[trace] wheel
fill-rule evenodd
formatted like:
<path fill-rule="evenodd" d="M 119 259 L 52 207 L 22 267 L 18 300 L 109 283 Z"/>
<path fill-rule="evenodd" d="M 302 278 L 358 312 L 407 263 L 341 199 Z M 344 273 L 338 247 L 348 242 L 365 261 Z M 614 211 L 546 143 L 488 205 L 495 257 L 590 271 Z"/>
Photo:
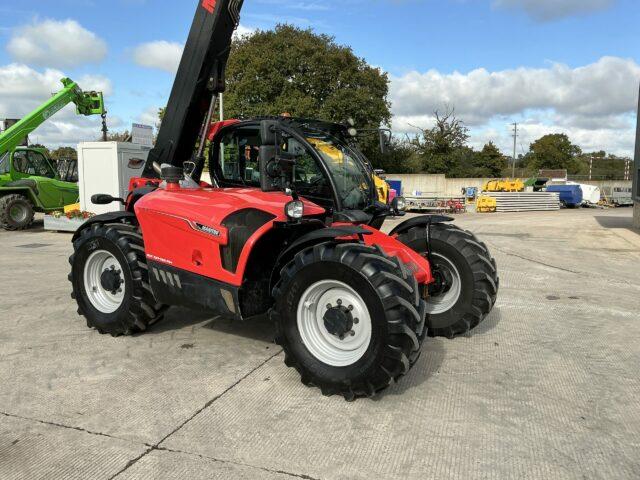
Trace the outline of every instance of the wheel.
<path fill-rule="evenodd" d="M 101 334 L 128 335 L 146 330 L 148 326 L 160 320 L 167 306 L 156 303 L 149 282 L 143 239 L 138 226 L 124 223 L 104 224 L 96 223 L 81 232 L 79 237 L 74 241 L 74 253 L 69 260 L 72 268 L 69 277 L 73 287 L 72 297 L 78 302 L 78 313 L 86 317 L 88 327 L 97 329 Z"/>
<path fill-rule="evenodd" d="M 427 300 L 427 325 L 429 335 L 451 338 L 468 332 L 482 322 L 494 307 L 499 289 L 499 280 L 496 263 L 485 244 L 477 239 L 473 234 L 450 224 L 436 224 L 431 227 L 431 254 L 437 279 L 436 289 Z M 416 227 L 398 236 L 398 240 L 426 257 L 427 251 L 426 227 Z"/>
<path fill-rule="evenodd" d="M 0 198 L 0 223 L 4 229 L 12 231 L 23 230 L 27 228 L 33 223 L 34 217 L 34 211 L 33 207 L 28 199 L 22 195 L 18 194 L 11 194 Z"/>
<path fill-rule="evenodd" d="M 324 243 L 302 250 L 281 272 L 281 278 L 274 291 L 275 306 L 270 313 L 276 325 L 277 341 L 285 351 L 285 363 L 299 372 L 305 385 L 319 387 L 324 395 L 342 394 L 349 402 L 359 397 L 371 397 L 405 374 L 418 357 L 425 328 L 426 304 L 420 299 L 418 285 L 403 263 L 385 255 L 380 249 L 352 243 Z"/>

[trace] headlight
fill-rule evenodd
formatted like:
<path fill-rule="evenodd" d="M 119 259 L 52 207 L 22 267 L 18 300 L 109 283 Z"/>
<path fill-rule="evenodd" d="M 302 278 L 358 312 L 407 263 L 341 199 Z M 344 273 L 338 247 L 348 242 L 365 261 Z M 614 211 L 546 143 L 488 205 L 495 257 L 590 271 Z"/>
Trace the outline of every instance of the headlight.
<path fill-rule="evenodd" d="M 304 214 L 304 205 L 302 201 L 296 200 L 290 202 L 286 204 L 285 209 L 286 216 L 291 219 L 299 219 L 303 218 Z"/>
<path fill-rule="evenodd" d="M 407 205 L 406 201 L 404 197 L 396 197 L 394 200 L 394 205 L 395 209 L 399 211 L 403 211 L 406 209 Z"/>

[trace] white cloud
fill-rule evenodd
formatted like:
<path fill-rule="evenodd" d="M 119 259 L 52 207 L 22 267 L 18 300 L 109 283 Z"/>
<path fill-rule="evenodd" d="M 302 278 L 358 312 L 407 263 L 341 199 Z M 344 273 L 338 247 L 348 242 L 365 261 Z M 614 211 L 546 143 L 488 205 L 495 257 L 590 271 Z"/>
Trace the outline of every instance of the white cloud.
<path fill-rule="evenodd" d="M 133 52 L 133 58 L 136 64 L 148 68 L 158 69 L 172 73 L 176 73 L 181 59 L 184 46 L 178 43 L 165 41 L 161 40 L 142 44 L 136 47 Z"/>
<path fill-rule="evenodd" d="M 49 69 L 41 72 L 21 64 L 12 64 L 0 67 L 0 111 L 5 118 L 21 118 L 36 108 L 62 88 L 60 81 L 65 75 L 61 70 Z M 84 140 L 92 140 L 99 137 L 101 121 L 99 117 L 92 117 L 76 116 L 75 107 L 71 104 L 59 112 L 36 130 L 31 136 L 32 141 L 36 141 L 54 146 L 62 144 L 74 144 Z M 91 90 L 102 91 L 108 97 L 113 91 L 111 83 L 106 77 L 91 75 L 76 79 L 83 90 Z M 117 118 L 109 118 L 112 125 L 119 123 Z"/>
<path fill-rule="evenodd" d="M 161 70 L 171 73 L 176 73 L 180 63 L 185 45 L 175 42 L 171 42 L 160 40 L 141 44 L 134 48 L 133 53 L 133 59 L 136 64 L 143 67 Z M 240 25 L 234 34 L 236 38 L 255 33 L 255 29 L 244 25 Z"/>
<path fill-rule="evenodd" d="M 22 26 L 15 30 L 7 45 L 7 51 L 18 62 L 39 66 L 57 68 L 65 68 L 74 67 L 87 63 L 96 63 L 102 61 L 107 55 L 107 44 L 95 34 L 86 29 L 74 20 L 59 21 L 55 20 L 45 20 Z"/>
<path fill-rule="evenodd" d="M 251 35 L 255 33 L 257 29 L 240 24 L 235 32 L 234 36 L 237 38 L 238 37 L 242 37 L 246 35 Z"/>
<path fill-rule="evenodd" d="M 416 131 L 409 125 L 430 126 L 432 111 L 453 105 L 459 117 L 474 128 L 486 128 L 490 122 L 510 123 L 515 118 L 541 118 L 540 127 L 559 128 L 578 140 L 582 137 L 585 148 L 604 140 L 617 151 L 625 150 L 630 155 L 633 143 L 627 133 L 634 128 L 629 119 L 637 107 L 638 87 L 640 80 L 640 66 L 633 60 L 614 57 L 604 57 L 596 62 L 582 67 L 572 68 L 562 64 L 553 64 L 546 68 L 522 68 L 492 72 L 482 69 L 477 69 L 465 74 L 457 72 L 446 74 L 433 70 L 423 73 L 413 71 L 399 77 L 393 77 L 390 95 L 393 107 L 395 129 L 399 131 Z M 607 140 L 606 135 L 597 132 L 608 132 L 612 139 Z"/>
<path fill-rule="evenodd" d="M 493 5 L 497 8 L 519 9 L 525 12 L 536 20 L 541 21 L 548 21 L 575 15 L 587 14 L 596 11 L 605 9 L 611 6 L 615 0 L 494 0 Z"/>

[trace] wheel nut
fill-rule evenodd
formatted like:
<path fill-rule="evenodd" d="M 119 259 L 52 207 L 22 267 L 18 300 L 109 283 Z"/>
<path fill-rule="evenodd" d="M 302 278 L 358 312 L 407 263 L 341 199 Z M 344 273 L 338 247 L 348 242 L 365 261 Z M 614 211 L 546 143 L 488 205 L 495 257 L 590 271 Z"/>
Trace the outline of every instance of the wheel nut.
<path fill-rule="evenodd" d="M 354 308 L 353 305 L 349 305 L 348 308 L 349 311 L 353 311 Z"/>
<path fill-rule="evenodd" d="M 354 318 L 353 323 L 355 324 L 359 324 L 359 320 L 358 318 Z"/>
<path fill-rule="evenodd" d="M 337 301 L 338 306 L 341 306 L 343 302 L 341 301 L 343 300 L 339 299 Z"/>
<path fill-rule="evenodd" d="M 327 310 L 333 309 L 332 308 L 332 304 L 327 304 L 327 308 L 326 306 Z"/>
<path fill-rule="evenodd" d="M 350 336 L 354 337 L 355 335 L 355 331 L 352 330 L 349 332 Z"/>

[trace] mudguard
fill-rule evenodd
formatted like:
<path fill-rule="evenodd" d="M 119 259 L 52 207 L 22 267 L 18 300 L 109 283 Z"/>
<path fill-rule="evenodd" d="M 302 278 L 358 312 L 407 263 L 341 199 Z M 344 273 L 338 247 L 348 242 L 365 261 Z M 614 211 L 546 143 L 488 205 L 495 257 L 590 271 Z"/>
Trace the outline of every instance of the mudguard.
<path fill-rule="evenodd" d="M 440 215 L 423 215 L 421 216 L 412 218 L 405 221 L 400 224 L 393 229 L 389 234 L 391 236 L 397 236 L 415 227 L 452 222 L 454 218 L 448 216 Z"/>
<path fill-rule="evenodd" d="M 136 220 L 136 215 L 131 212 L 119 211 L 103 214 L 92 217 L 85 222 L 75 233 L 72 239 L 73 242 L 79 237 L 82 231 L 86 229 L 91 227 L 91 225 L 98 223 L 114 223 L 123 220 Z"/>
<path fill-rule="evenodd" d="M 33 180 L 26 179 L 22 180 L 14 181 L 5 184 L 0 187 L 0 196 L 6 194 L 21 194 L 29 199 L 34 207 L 43 210 L 44 208 L 38 197 L 39 193 L 37 189 L 37 184 Z"/>
<path fill-rule="evenodd" d="M 277 280 L 276 278 L 282 268 L 294 257 L 296 253 L 310 246 L 327 241 L 357 236 L 361 238 L 364 235 L 372 235 L 371 231 L 358 226 L 343 225 L 343 226 L 326 227 L 326 228 L 321 227 L 308 233 L 303 235 L 292 243 L 289 247 L 280 254 L 277 260 L 271 276 L 270 288 L 274 287 Z"/>

